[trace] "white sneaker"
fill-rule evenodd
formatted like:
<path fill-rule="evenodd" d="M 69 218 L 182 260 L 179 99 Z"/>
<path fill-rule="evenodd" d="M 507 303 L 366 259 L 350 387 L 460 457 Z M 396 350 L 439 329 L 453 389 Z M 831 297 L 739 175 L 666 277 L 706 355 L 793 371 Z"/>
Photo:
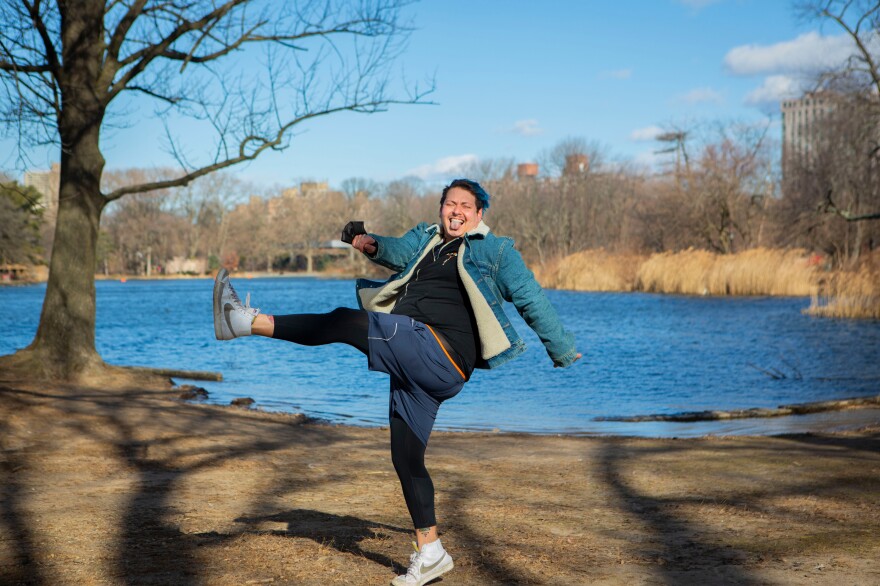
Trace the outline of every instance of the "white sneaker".
<path fill-rule="evenodd" d="M 238 337 L 251 335 L 251 328 L 253 321 L 258 314 L 260 310 L 249 306 L 249 293 L 244 306 L 241 302 L 236 292 L 229 281 L 229 275 L 226 269 L 221 268 L 215 280 L 213 295 L 213 311 L 215 335 L 218 340 L 229 340 Z"/>
<path fill-rule="evenodd" d="M 439 558 L 429 564 L 424 558 L 425 547 L 424 545 L 421 552 L 417 549 L 410 557 L 410 564 L 406 574 L 398 576 L 391 581 L 391 586 L 422 586 L 453 569 L 454 565 L 451 556 L 441 547 L 442 553 Z M 413 546 L 416 547 L 414 542 Z"/>

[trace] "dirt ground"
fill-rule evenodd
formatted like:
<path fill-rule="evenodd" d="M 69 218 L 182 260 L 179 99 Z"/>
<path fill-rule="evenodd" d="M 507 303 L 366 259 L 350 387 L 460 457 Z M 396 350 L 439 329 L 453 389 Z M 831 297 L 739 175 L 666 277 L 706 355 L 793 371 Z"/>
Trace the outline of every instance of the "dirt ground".
<path fill-rule="evenodd" d="M 108 391 L 39 387 L 6 382 L 0 388 L 0 584 L 153 584 L 157 585 L 328 584 L 386 584 L 407 563 L 411 536 L 404 503 L 388 456 L 388 430 L 321 425 L 303 421 L 302 417 L 186 403 L 167 391 Z M 437 584 L 675 584 L 803 584 L 880 585 L 880 425 L 845 434 L 662 440 L 469 433 L 435 433 L 427 457 L 436 484 L 443 541 L 457 566 Z"/>

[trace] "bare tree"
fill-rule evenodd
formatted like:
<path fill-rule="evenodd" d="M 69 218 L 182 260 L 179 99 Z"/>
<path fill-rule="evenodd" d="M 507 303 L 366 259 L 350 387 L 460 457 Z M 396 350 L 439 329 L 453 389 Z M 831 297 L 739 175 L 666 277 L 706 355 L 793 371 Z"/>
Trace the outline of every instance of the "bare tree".
<path fill-rule="evenodd" d="M 154 0 L 83 0 L 57 3 L 38 0 L 9 0 L 0 6 L 0 91 L 5 92 L 0 119 L 20 140 L 22 151 L 32 144 L 51 143 L 60 145 L 61 173 L 58 217 L 49 278 L 38 330 L 31 345 L 1 363 L 33 376 L 85 381 L 107 368 L 95 350 L 95 300 L 94 271 L 101 213 L 107 203 L 129 194 L 184 185 L 197 178 L 288 146 L 292 129 L 312 119 L 344 111 L 375 113 L 395 103 L 420 103 L 425 97 L 417 88 L 402 99 L 394 99 L 388 67 L 401 50 L 409 32 L 400 21 L 403 0 L 330 0 L 301 3 L 248 0 L 169 2 Z M 166 125 L 168 146 L 181 165 L 173 178 L 102 191 L 101 182 L 105 160 L 100 145 L 101 132 L 135 110 L 142 113 L 150 102 Z M 214 132 L 215 139 L 207 154 L 192 155 L 195 144 L 175 135 L 176 122 L 183 118 Z"/>
<path fill-rule="evenodd" d="M 873 115 L 869 106 L 860 98 L 842 94 L 834 94 L 833 107 L 821 120 L 816 121 L 809 147 L 805 152 L 791 154 L 786 162 L 784 198 L 781 203 L 782 219 L 789 225 L 796 244 L 823 250 L 834 258 L 836 263 L 843 265 L 857 262 L 862 250 L 875 248 L 880 242 L 880 223 L 868 221 L 880 217 L 880 158 L 870 155 L 880 134 L 880 118 Z"/>
<path fill-rule="evenodd" d="M 198 256 L 219 258 L 228 232 L 228 213 L 233 202 L 243 200 L 246 195 L 255 191 L 254 187 L 228 173 L 218 172 L 199 179 L 185 186 L 171 190 L 171 205 L 174 212 L 185 219 L 184 234 L 187 248 L 180 253 L 187 258 L 194 258 Z"/>
<path fill-rule="evenodd" d="M 538 155 L 538 161 L 543 175 L 558 176 L 563 174 L 572 156 L 587 156 L 588 169 L 601 169 L 605 164 L 608 157 L 608 148 L 597 141 L 589 141 L 581 137 L 567 137 Z"/>
<path fill-rule="evenodd" d="M 272 219 L 267 200 L 257 195 L 252 195 L 247 203 L 238 205 L 228 215 L 228 237 L 221 254 L 222 258 L 237 258 L 237 262 L 232 265 L 223 264 L 228 269 L 233 270 L 237 268 L 248 270 L 259 270 L 265 261 L 267 271 L 271 270 L 273 256 L 280 251 L 272 232 Z M 234 255 L 228 254 L 234 250 Z"/>
<path fill-rule="evenodd" d="M 875 176 L 880 165 L 880 3 L 875 0 L 813 0 L 799 5 L 802 13 L 806 18 L 823 23 L 829 23 L 846 35 L 852 43 L 853 52 L 842 66 L 825 71 L 820 74 L 816 84 L 818 89 L 838 96 L 838 106 L 848 113 L 855 113 L 866 129 L 856 152 L 852 153 L 854 159 L 847 166 L 848 170 L 862 176 L 872 171 Z M 876 202 L 876 194 L 866 193 L 856 198 L 857 208 L 843 201 L 848 196 L 829 186 L 824 192 L 819 208 L 821 212 L 835 214 L 849 222 L 863 222 L 880 220 L 880 203 Z M 853 137 L 850 131 L 846 140 L 852 143 Z M 852 169 L 854 163 L 858 171 Z M 865 205 L 870 200 L 870 206 Z"/>
<path fill-rule="evenodd" d="M 675 129 L 659 136 L 657 140 L 669 146 L 660 151 L 674 155 L 674 164 L 664 177 L 655 180 L 656 195 L 650 202 L 640 202 L 636 213 L 645 221 L 651 218 L 665 225 L 660 229 L 653 228 L 653 248 L 660 246 L 664 248 L 704 247 L 725 254 L 749 247 L 756 241 L 765 216 L 767 194 L 772 192 L 773 174 L 767 138 L 768 125 L 716 124 L 711 131 L 701 137 L 694 132 Z"/>

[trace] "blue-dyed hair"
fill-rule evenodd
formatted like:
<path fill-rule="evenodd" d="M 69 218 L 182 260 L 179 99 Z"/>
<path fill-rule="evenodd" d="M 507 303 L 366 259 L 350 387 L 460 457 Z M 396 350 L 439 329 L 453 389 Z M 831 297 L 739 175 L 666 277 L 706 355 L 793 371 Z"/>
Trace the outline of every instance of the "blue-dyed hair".
<path fill-rule="evenodd" d="M 456 179 L 443 189 L 440 205 L 442 206 L 445 201 L 448 191 L 453 188 L 461 188 L 469 192 L 476 197 L 476 206 L 478 210 L 487 210 L 490 206 L 490 195 L 475 181 L 467 179 Z"/>

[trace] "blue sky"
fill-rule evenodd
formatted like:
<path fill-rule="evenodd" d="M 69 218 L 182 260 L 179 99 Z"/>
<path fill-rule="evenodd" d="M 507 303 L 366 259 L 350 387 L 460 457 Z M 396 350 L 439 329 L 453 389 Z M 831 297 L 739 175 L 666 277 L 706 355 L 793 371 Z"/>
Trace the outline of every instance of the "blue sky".
<path fill-rule="evenodd" d="M 384 182 L 414 174 L 432 185 L 456 175 L 457 165 L 479 159 L 506 157 L 525 163 L 569 136 L 600 142 L 616 158 L 649 164 L 658 145 L 650 139 L 659 127 L 725 121 L 761 122 L 771 113 L 778 122 L 778 99 L 799 93 L 799 78 L 820 66 L 843 60 L 848 46 L 838 30 L 799 20 L 789 0 L 639 0 L 617 1 L 424 0 L 406 9 L 416 29 L 398 66 L 413 80 L 436 77 L 435 105 L 397 106 L 376 115 L 344 114 L 317 120 L 301 128 L 286 151 L 270 154 L 231 173 L 265 184 L 292 184 L 304 179 L 325 180 L 336 186 L 347 177 L 364 177 Z M 146 120 L 109 134 L 102 140 L 108 168 L 146 167 L 172 164 L 161 148 L 160 124 Z M 33 153 L 34 166 L 46 166 L 57 157 L 55 152 Z"/>

